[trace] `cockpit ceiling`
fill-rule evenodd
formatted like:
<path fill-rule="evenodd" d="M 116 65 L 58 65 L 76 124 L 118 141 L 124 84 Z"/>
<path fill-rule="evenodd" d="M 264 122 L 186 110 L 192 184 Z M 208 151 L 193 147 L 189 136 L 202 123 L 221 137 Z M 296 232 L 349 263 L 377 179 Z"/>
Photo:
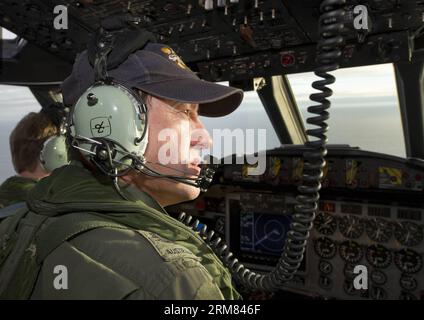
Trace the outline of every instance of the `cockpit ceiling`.
<path fill-rule="evenodd" d="M 98 28 L 101 20 L 112 15 L 128 12 L 138 17 L 142 26 L 157 34 L 160 42 L 170 45 L 192 69 L 208 80 L 221 81 L 300 72 L 313 70 L 315 65 L 315 47 L 320 0 L 268 0 L 212 1 L 213 9 L 205 10 L 205 1 L 195 1 L 135 0 L 129 1 L 113 0 L 3 0 L 0 3 L 0 25 L 60 58 L 65 62 L 72 63 L 77 53 L 84 49 L 90 33 Z M 341 67 L 402 61 L 411 59 L 413 47 L 409 37 L 423 25 L 424 13 L 424 0 L 347 0 L 347 27 L 351 26 L 346 35 L 348 45 L 343 53 Z M 371 23 L 369 33 L 360 36 L 353 26 L 353 8 L 359 4 L 367 5 Z M 57 30 L 52 26 L 55 16 L 54 7 L 58 5 L 67 5 L 69 21 L 67 30 Z M 358 44 L 358 38 L 364 39 L 362 44 Z"/>

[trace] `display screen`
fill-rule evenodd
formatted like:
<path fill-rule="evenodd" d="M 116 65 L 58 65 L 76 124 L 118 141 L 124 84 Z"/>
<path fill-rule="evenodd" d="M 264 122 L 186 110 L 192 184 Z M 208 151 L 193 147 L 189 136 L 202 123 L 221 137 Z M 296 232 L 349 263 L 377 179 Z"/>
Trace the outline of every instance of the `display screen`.
<path fill-rule="evenodd" d="M 239 257 L 241 262 L 267 266 L 271 267 L 275 267 L 281 256 L 292 221 L 293 205 L 293 198 L 274 194 L 254 193 L 242 193 L 239 200 L 229 200 L 230 244 L 234 254 Z M 303 259 L 298 271 L 306 271 L 306 259 Z"/>
<path fill-rule="evenodd" d="M 252 212 L 242 212 L 240 216 L 240 249 L 245 252 L 249 252 L 253 253 L 279 256 L 282 252 L 287 233 L 290 229 L 291 218 L 287 215 Z"/>

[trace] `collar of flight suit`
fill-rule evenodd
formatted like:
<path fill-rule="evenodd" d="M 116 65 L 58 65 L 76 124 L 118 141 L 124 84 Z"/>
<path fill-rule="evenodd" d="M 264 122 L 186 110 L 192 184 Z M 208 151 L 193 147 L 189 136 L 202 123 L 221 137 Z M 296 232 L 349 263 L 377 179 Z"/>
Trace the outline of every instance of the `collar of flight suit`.
<path fill-rule="evenodd" d="M 68 165 L 57 169 L 49 176 L 40 181 L 34 189 L 29 192 L 27 202 L 30 209 L 40 214 L 51 216 L 95 208 L 100 212 L 127 212 L 126 205 L 130 207 L 133 211 L 135 207 L 141 209 L 150 208 L 163 214 L 167 214 L 163 207 L 154 199 L 146 193 L 139 190 L 133 186 L 120 183 L 121 190 L 130 201 L 122 199 L 113 186 L 111 179 L 101 174 L 97 174 L 89 171 L 79 161 L 73 161 Z"/>
<path fill-rule="evenodd" d="M 18 176 L 13 176 L 4 181 L 0 186 L 0 208 L 4 206 L 8 206 L 12 204 L 25 201 L 26 196 L 28 191 L 32 189 L 36 184 L 37 180 L 29 178 Z"/>
<path fill-rule="evenodd" d="M 52 217 L 75 212 L 96 214 L 134 229 L 143 230 L 155 233 L 161 237 L 182 245 L 186 247 L 197 256 L 202 257 L 202 263 L 212 276 L 226 298 L 239 299 L 239 294 L 231 287 L 231 275 L 222 262 L 214 253 L 212 249 L 202 240 L 198 234 L 179 221 L 173 218 L 153 199 L 149 195 L 134 188 L 123 188 L 124 194 L 130 197 L 130 201 L 123 200 L 113 187 L 110 178 L 103 176 L 96 176 L 78 163 L 71 164 L 55 170 L 50 176 L 43 179 L 28 193 L 27 204 L 30 210 L 41 215 L 47 215 Z"/>

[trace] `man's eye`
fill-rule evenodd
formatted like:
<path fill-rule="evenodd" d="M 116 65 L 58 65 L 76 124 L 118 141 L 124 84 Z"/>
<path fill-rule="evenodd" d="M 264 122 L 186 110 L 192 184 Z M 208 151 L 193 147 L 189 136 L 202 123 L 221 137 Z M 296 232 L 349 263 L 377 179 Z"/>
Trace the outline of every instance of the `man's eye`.
<path fill-rule="evenodd" d="M 184 109 L 186 110 L 181 111 L 188 116 L 192 115 L 191 114 L 191 110 L 189 109 Z"/>

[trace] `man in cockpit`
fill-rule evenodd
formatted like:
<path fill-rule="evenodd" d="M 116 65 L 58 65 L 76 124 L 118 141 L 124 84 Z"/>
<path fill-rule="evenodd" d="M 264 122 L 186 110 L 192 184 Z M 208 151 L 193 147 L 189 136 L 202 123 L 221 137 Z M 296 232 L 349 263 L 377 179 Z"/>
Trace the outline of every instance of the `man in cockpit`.
<path fill-rule="evenodd" d="M 71 164 L 56 170 L 48 177 L 39 182 L 29 193 L 27 203 L 31 217 L 47 217 L 40 229 L 40 243 L 33 246 L 32 251 L 42 265 L 30 297 L 36 299 L 239 299 L 240 295 L 233 287 L 231 274 L 209 246 L 190 228 L 168 215 L 163 207 L 195 199 L 205 186 L 201 173 L 201 152 L 211 146 L 212 140 L 198 116 L 223 116 L 235 110 L 242 101 L 244 91 L 200 80 L 171 48 L 165 45 L 150 42 L 142 48 L 129 53 L 123 61 L 109 71 L 113 84 L 107 82 L 93 87 L 95 69 L 86 50 L 76 58 L 71 75 L 61 84 L 65 105 L 73 106 L 71 131 L 73 151 Z M 116 56 L 114 51 L 120 48 L 118 39 L 108 58 Z M 25 274 L 16 273 L 16 277 L 29 277 L 27 269 Z M 122 34 L 121 39 L 132 35 Z"/>
<path fill-rule="evenodd" d="M 25 201 L 27 192 L 33 188 L 40 179 L 50 174 L 43 165 L 40 158 L 40 154 L 46 141 L 51 137 L 57 134 L 59 129 L 58 126 L 60 122 L 60 111 L 53 105 L 37 113 L 31 112 L 21 119 L 11 133 L 9 138 L 11 155 L 12 161 L 16 174 L 3 182 L 0 186 L 0 208 L 6 207 L 13 204 Z"/>

